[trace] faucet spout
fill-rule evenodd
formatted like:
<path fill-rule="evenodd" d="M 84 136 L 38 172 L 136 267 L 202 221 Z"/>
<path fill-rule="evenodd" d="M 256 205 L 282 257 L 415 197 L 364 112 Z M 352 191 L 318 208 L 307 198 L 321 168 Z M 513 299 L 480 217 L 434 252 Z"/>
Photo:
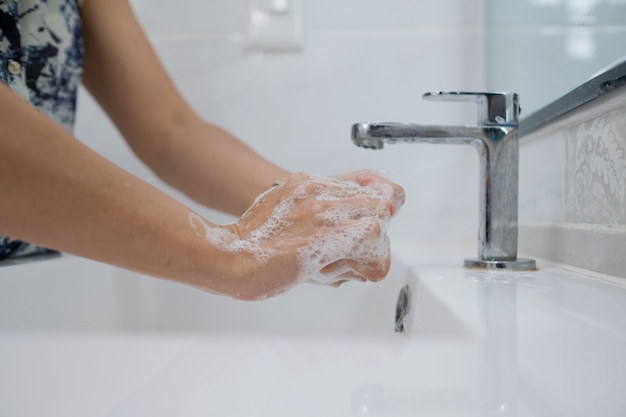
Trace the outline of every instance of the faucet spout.
<path fill-rule="evenodd" d="M 486 126 L 482 127 L 472 126 L 447 126 L 389 123 L 358 123 L 352 126 L 352 139 L 354 144 L 360 147 L 374 149 L 382 149 L 385 143 L 392 144 L 400 143 L 463 144 L 468 143 L 480 148 L 483 143 L 496 140 L 509 134 L 514 128 L 510 126 Z"/>
<path fill-rule="evenodd" d="M 517 126 L 519 107 L 516 94 L 508 93 L 483 93 L 438 92 L 425 94 L 425 98 L 442 100 L 447 97 L 454 101 L 471 99 L 479 104 L 478 118 L 480 126 L 447 126 L 389 123 L 358 123 L 352 126 L 352 140 L 357 146 L 373 149 L 382 149 L 385 144 L 407 143 L 458 144 L 472 144 L 478 151 L 480 162 L 480 184 L 478 246 L 478 257 L 465 260 L 465 266 L 492 269 L 501 269 L 524 270 L 535 269 L 535 260 L 517 259 L 518 199 L 518 178 L 519 152 Z M 505 108 L 493 108 L 493 106 L 505 106 Z"/>

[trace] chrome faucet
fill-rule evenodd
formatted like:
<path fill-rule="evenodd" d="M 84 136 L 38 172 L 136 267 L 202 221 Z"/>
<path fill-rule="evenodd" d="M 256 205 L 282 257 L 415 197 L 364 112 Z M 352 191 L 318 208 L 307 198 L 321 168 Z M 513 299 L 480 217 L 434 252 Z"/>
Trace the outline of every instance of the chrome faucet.
<path fill-rule="evenodd" d="M 477 105 L 478 126 L 442 126 L 390 123 L 359 123 L 352 126 L 352 140 L 357 146 L 374 149 L 382 149 L 385 143 L 420 143 L 471 144 L 478 150 L 480 161 L 480 196 L 478 246 L 478 257 L 464 260 L 464 266 L 490 269 L 535 270 L 535 261 L 530 259 L 517 259 L 518 200 L 518 173 L 519 163 L 518 128 L 520 108 L 517 93 L 450 92 L 438 91 L 424 94 L 423 98 L 430 100 L 447 101 L 474 101 Z"/>

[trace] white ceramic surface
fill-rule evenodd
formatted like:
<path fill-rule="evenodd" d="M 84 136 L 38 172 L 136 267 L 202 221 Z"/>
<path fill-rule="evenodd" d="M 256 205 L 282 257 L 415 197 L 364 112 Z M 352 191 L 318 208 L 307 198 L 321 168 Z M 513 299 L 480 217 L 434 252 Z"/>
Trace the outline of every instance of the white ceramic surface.
<path fill-rule="evenodd" d="M 2 305 L 0 328 L 0 415 L 20 417 L 45 415 L 122 417 L 127 416 L 342 416 L 365 415 L 398 416 L 622 416 L 626 408 L 626 310 L 626 288 L 621 281 L 572 271 L 540 261 L 537 273 L 488 273 L 463 269 L 460 265 L 469 250 L 445 250 L 411 244 L 395 244 L 393 273 L 383 283 L 334 289 L 305 286 L 270 303 L 237 303 L 238 313 L 228 301 L 195 291 L 176 291 L 180 286 L 131 274 L 74 257 L 0 270 Z M 30 318 L 30 327 L 17 328 L 15 315 L 26 315 L 29 308 L 22 304 L 44 302 L 19 291 L 23 281 L 48 283 L 49 314 L 64 307 L 55 305 L 54 283 L 66 279 L 79 286 L 74 297 L 85 299 L 67 312 L 65 328 L 61 316 L 47 323 L 44 316 Z M 122 294 L 133 287 L 118 287 L 131 282 L 137 285 L 132 295 L 140 302 L 151 299 L 151 307 L 139 315 L 125 304 L 111 308 L 118 321 L 91 331 L 75 317 L 106 316 L 91 294 L 80 294 L 80 280 L 96 280 L 104 294 Z M 407 282 L 411 289 L 411 309 L 405 334 L 394 333 L 392 320 L 397 292 Z M 168 314 L 188 309 L 196 312 L 170 316 L 170 323 L 157 330 Z M 216 308 L 211 314 L 200 308 L 199 298 Z M 196 324 L 204 319 L 207 323 L 204 330 Z"/>
<path fill-rule="evenodd" d="M 458 261 L 447 261 L 437 265 L 417 266 L 409 276 L 413 305 L 407 324 L 409 334 L 418 339 L 449 340 L 451 344 L 470 340 L 478 355 L 471 359 L 476 366 L 478 376 L 475 393 L 481 405 L 476 415 L 537 416 L 623 416 L 626 410 L 626 322 L 622 319 L 626 313 L 626 286 L 622 280 L 563 268 L 547 262 L 538 261 L 539 271 L 518 273 L 476 271 L 459 268 Z"/>

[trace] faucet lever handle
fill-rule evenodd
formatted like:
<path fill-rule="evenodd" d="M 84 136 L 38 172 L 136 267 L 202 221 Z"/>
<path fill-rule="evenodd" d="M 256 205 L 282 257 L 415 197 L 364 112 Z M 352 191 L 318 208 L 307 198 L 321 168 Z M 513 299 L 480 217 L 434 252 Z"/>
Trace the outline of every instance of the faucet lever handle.
<path fill-rule="evenodd" d="M 517 126 L 519 122 L 519 115 L 521 111 L 517 94 L 508 92 L 495 93 L 491 92 L 473 92 L 451 91 L 436 91 L 424 93 L 423 98 L 428 100 L 443 101 L 474 101 L 477 105 L 477 121 L 478 125 L 496 125 L 500 126 L 504 125 L 513 126 Z"/>

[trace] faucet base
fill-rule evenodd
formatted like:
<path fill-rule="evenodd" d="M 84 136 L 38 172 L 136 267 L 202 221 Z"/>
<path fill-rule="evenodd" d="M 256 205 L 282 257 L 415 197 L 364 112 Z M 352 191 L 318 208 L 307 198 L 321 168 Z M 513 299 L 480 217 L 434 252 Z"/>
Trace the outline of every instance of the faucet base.
<path fill-rule="evenodd" d="M 535 260 L 529 259 L 503 260 L 487 260 L 475 258 L 464 259 L 464 267 L 469 268 L 475 268 L 491 270 L 499 270 L 522 271 L 529 271 L 536 270 L 536 265 Z"/>

